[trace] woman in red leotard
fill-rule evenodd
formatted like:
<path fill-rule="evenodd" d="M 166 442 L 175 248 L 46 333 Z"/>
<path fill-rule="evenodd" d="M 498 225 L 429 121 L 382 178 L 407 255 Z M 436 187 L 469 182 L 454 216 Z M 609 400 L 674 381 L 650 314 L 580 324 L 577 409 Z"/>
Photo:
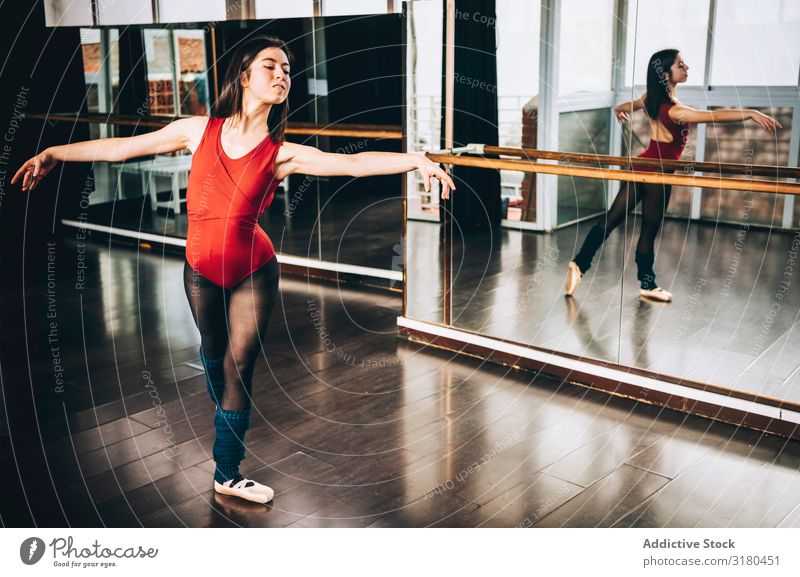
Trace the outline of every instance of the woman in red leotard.
<path fill-rule="evenodd" d="M 188 149 L 194 152 L 187 190 L 188 229 L 184 270 L 184 286 L 201 339 L 200 356 L 206 371 L 208 392 L 216 404 L 213 456 L 215 461 L 214 486 L 217 492 L 263 503 L 273 499 L 272 488 L 242 477 L 238 466 L 245 455 L 244 438 L 250 424 L 252 375 L 278 292 L 279 268 L 271 240 L 258 225 L 259 216 L 269 207 L 276 187 L 284 177 L 297 173 L 318 176 L 362 176 L 396 174 L 419 169 L 429 191 L 431 177 L 440 180 L 444 199 L 456 187 L 439 165 L 418 154 L 367 152 L 352 155 L 324 153 L 312 147 L 285 142 L 292 56 L 284 42 L 274 37 L 256 36 L 241 43 L 230 58 L 222 91 L 211 118 L 195 117 L 176 120 L 160 130 L 129 138 L 104 139 L 53 147 L 28 160 L 13 177 L 12 184 L 23 178 L 22 188 L 29 191 L 60 161 L 120 161 L 135 157 Z"/>
<path fill-rule="evenodd" d="M 772 134 L 781 125 L 773 118 L 751 109 L 721 109 L 710 111 L 698 110 L 681 104 L 675 96 L 677 85 L 688 80 L 688 67 L 676 49 L 666 49 L 653 54 L 648 64 L 646 92 L 641 98 L 615 106 L 616 118 L 622 123 L 627 121 L 631 112 L 644 109 L 650 120 L 650 144 L 639 158 L 679 160 L 687 141 L 691 123 L 754 121 Z M 672 187 L 668 185 L 625 182 L 603 221 L 594 225 L 585 239 L 580 250 L 569 265 L 565 290 L 567 295 L 572 295 L 586 271 L 590 268 L 594 255 L 611 232 L 624 221 L 626 214 L 642 201 L 642 224 L 636 252 L 637 276 L 640 283 L 640 294 L 645 297 L 664 302 L 672 300 L 672 294 L 656 285 L 654 269 L 654 243 L 669 202 Z M 661 172 L 657 169 L 633 166 L 636 171 Z"/>

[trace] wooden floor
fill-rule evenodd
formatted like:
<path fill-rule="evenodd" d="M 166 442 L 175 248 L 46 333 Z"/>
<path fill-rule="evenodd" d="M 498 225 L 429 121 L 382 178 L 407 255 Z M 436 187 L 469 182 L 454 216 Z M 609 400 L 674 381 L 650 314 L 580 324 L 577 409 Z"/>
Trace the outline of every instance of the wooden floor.
<path fill-rule="evenodd" d="M 639 296 L 634 256 L 639 224 L 613 232 L 571 298 L 563 296 L 567 266 L 578 250 L 592 221 L 546 234 L 499 229 L 455 235 L 453 254 L 452 325 L 474 332 L 567 353 L 643 369 L 647 372 L 712 384 L 800 404 L 800 294 L 796 272 L 800 233 L 752 228 L 744 232 L 737 226 L 667 219 L 657 243 L 656 268 L 658 284 L 676 295 L 670 304 L 654 302 Z M 438 223 L 409 222 L 408 317 L 442 323 L 441 257 L 436 249 L 440 239 Z"/>
<path fill-rule="evenodd" d="M 479 526 L 800 527 L 800 444 L 656 408 L 432 350 L 397 340 L 395 321 L 402 308 L 399 296 L 282 279 L 280 305 L 272 318 L 266 357 L 260 360 L 255 377 L 255 408 L 243 472 L 276 488 L 276 497 L 268 507 L 214 495 L 212 488 L 213 407 L 196 364 L 198 340 L 181 287 L 182 258 L 107 244 L 77 245 L 74 240 L 56 248 L 51 262 L 44 257 L 27 263 L 25 277 L 5 278 L 0 316 L 0 370 L 3 398 L 0 462 L 4 471 L 0 518 L 4 526 L 170 527 Z M 85 263 L 84 288 L 76 288 L 80 262 Z"/>

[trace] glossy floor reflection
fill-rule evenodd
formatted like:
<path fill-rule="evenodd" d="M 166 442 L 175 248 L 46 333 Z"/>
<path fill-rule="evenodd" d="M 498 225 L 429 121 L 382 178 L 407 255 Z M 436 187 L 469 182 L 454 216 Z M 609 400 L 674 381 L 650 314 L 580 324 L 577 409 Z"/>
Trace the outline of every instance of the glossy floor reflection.
<path fill-rule="evenodd" d="M 482 233 L 457 234 L 453 255 L 453 325 L 489 335 L 695 381 L 719 385 L 800 404 L 800 361 L 795 353 L 800 346 L 800 296 L 795 279 L 800 248 L 800 232 L 784 232 L 667 220 L 656 245 L 656 268 L 658 284 L 675 294 L 673 303 L 663 304 L 639 297 L 634 255 L 638 226 L 629 226 L 627 232 L 614 231 L 571 299 L 564 296 L 563 289 L 567 265 L 576 252 L 591 224 L 571 227 L 549 234 L 496 229 Z M 441 258 L 432 250 L 418 266 L 419 256 L 409 262 L 408 317 L 441 323 Z M 418 222 L 409 227 L 410 247 L 429 245 L 429 238 L 438 238 L 438 224 Z"/>
<path fill-rule="evenodd" d="M 56 279 L 5 279 L 0 311 L 0 360 L 4 405 L 0 457 L 4 472 L 0 518 L 5 526 L 287 527 L 502 526 L 800 526 L 800 444 L 656 408 L 409 344 L 397 338 L 395 320 L 402 306 L 399 296 L 282 279 L 280 302 L 269 330 L 267 352 L 256 367 L 253 420 L 243 472 L 275 487 L 277 497 L 266 507 L 215 495 L 212 489 L 213 406 L 205 390 L 204 375 L 196 368 L 198 339 L 181 286 L 181 258 L 114 245 L 90 244 L 84 248 L 85 285 L 76 287 L 78 247 L 71 241 L 55 250 Z M 46 271 L 45 258 L 29 264 L 32 270 Z"/>

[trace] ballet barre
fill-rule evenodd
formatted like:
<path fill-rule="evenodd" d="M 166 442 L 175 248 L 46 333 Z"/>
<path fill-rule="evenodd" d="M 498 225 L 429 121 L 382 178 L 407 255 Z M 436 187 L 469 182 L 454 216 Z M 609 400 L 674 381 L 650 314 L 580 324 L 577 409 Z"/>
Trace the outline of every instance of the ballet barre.
<path fill-rule="evenodd" d="M 584 153 L 558 152 L 526 148 L 514 148 L 493 146 L 478 144 L 470 144 L 466 146 L 474 154 L 492 156 L 511 156 L 528 159 L 553 160 L 563 162 L 572 162 L 585 164 L 648 167 L 673 170 L 682 170 L 686 172 L 713 172 L 718 173 L 741 174 L 751 176 L 770 176 L 776 178 L 800 178 L 800 168 L 793 167 L 728 163 L 704 162 L 673 160 L 666 160 Z"/>
<path fill-rule="evenodd" d="M 586 178 L 673 185 L 728 190 L 744 190 L 752 192 L 758 192 L 800 195 L 800 183 L 794 183 L 765 180 L 757 180 L 741 178 L 731 178 L 631 171 L 615 169 L 539 163 L 533 160 L 513 160 L 496 158 L 481 158 L 460 154 L 455 150 L 456 154 L 440 151 L 425 154 L 429 159 L 438 163 L 501 170 L 509 170 L 530 173 L 537 173 Z M 471 145 L 463 148 L 471 148 L 470 153 L 482 149 L 487 153 L 490 147 L 479 145 Z M 624 161 L 624 165 L 630 164 L 630 160 L 624 157 L 609 157 L 615 159 L 615 163 Z M 560 160 L 560 155 L 572 153 L 549 152 L 557 157 L 551 160 Z M 667 166 L 656 159 L 658 167 Z"/>

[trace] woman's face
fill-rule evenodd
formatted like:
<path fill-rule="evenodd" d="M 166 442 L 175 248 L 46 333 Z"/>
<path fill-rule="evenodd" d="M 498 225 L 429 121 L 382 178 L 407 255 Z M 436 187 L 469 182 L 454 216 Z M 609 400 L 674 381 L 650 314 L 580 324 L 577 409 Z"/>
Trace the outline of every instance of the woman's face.
<path fill-rule="evenodd" d="M 675 60 L 670 69 L 670 76 L 669 81 L 675 84 L 683 83 L 688 80 L 688 73 L 689 67 L 684 61 L 680 53 L 676 55 Z"/>
<path fill-rule="evenodd" d="M 267 104 L 280 104 L 285 101 L 291 88 L 290 67 L 287 55 L 280 48 L 274 47 L 263 49 L 252 62 L 249 69 L 249 79 L 243 76 L 242 83 L 245 88 L 250 90 L 255 98 Z"/>

